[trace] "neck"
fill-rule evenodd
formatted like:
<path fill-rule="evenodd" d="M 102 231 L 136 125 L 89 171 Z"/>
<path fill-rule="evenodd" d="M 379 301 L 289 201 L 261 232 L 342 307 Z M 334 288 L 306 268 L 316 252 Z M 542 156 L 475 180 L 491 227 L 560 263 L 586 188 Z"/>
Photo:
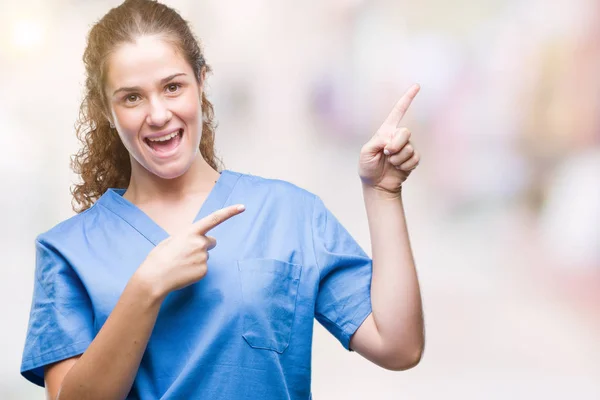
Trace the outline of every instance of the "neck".
<path fill-rule="evenodd" d="M 159 203 L 168 203 L 177 202 L 189 197 L 209 192 L 211 190 L 220 174 L 212 168 L 204 159 L 199 152 L 189 169 L 179 177 L 171 179 L 165 179 L 154 175 L 136 162 L 132 162 L 132 171 L 130 183 L 123 197 L 135 204 Z"/>

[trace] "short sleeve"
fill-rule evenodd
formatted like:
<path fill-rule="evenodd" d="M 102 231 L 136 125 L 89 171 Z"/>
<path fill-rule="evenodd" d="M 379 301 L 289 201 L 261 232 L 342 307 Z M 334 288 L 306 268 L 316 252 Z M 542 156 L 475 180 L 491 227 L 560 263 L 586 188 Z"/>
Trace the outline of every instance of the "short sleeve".
<path fill-rule="evenodd" d="M 83 353 L 93 339 L 93 313 L 88 295 L 78 276 L 62 255 L 50 245 L 36 239 L 36 265 L 33 296 L 21 367 L 21 374 L 30 381 L 40 386 L 44 386 L 44 366 Z"/>
<path fill-rule="evenodd" d="M 370 293 L 372 270 L 372 260 L 363 250 L 336 218 L 325 206 L 319 197 L 315 197 L 312 221 L 313 241 L 315 256 L 320 272 L 320 280 L 315 309 L 315 317 L 330 333 L 336 337 L 347 350 L 352 351 L 349 346 L 351 337 L 372 311 Z"/>

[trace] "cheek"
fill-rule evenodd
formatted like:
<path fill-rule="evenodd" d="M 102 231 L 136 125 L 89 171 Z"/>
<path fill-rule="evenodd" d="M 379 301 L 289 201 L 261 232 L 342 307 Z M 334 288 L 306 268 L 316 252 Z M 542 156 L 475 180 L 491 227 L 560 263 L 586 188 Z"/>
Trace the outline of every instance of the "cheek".
<path fill-rule="evenodd" d="M 187 124 L 197 124 L 201 119 L 201 107 L 199 99 L 197 95 L 191 94 L 187 94 L 178 98 L 177 107 L 177 112 L 180 118 L 184 119 Z"/>
<path fill-rule="evenodd" d="M 128 150 L 133 150 L 132 144 L 135 143 L 145 119 L 144 113 L 139 110 L 132 108 L 134 109 L 125 109 L 115 110 L 114 115 L 117 122 L 119 135 L 123 143 Z"/>
<path fill-rule="evenodd" d="M 136 136 L 144 122 L 145 118 L 145 114 L 142 109 L 130 108 L 132 109 L 122 109 L 116 110 L 114 114 L 119 126 L 121 132 L 126 136 Z"/>

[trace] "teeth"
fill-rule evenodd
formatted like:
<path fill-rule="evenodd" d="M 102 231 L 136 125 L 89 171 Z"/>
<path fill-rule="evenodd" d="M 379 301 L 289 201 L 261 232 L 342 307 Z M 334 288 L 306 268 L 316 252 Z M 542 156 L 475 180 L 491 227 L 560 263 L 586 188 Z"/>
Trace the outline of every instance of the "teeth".
<path fill-rule="evenodd" d="M 179 134 L 179 131 L 177 131 L 172 133 L 161 137 L 155 138 L 148 138 L 148 140 L 155 142 L 161 141 L 165 141 L 169 140 L 173 138 Z"/>

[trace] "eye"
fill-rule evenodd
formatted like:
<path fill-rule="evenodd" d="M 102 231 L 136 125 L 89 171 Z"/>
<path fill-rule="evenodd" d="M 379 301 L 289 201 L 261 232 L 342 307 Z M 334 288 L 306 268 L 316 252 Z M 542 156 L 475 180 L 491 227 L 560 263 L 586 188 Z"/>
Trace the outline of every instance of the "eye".
<path fill-rule="evenodd" d="M 181 84 L 177 83 L 171 83 L 167 85 L 166 88 L 169 93 L 175 93 L 181 88 Z"/>
<path fill-rule="evenodd" d="M 135 103 L 137 100 L 138 102 L 139 96 L 136 94 L 130 94 L 125 97 L 125 101 L 128 103 Z"/>

